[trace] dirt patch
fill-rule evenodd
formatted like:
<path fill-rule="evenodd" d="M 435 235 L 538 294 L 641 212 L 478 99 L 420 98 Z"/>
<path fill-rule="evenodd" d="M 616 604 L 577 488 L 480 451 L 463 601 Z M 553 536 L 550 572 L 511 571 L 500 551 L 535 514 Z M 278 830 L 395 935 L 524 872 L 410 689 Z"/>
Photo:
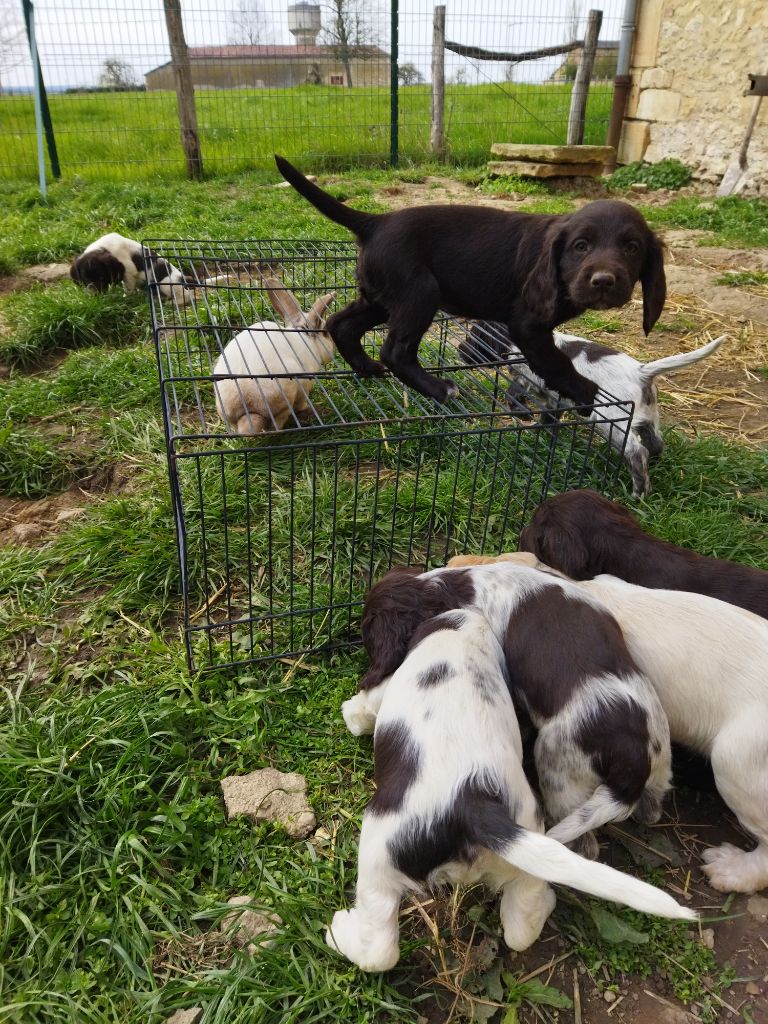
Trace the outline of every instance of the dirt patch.
<path fill-rule="evenodd" d="M 118 463 L 97 470 L 60 493 L 35 500 L 0 497 L 0 545 L 17 544 L 28 546 L 37 546 L 48 541 L 53 535 L 66 527 L 68 523 L 82 515 L 88 506 L 108 494 L 112 495 L 131 490 L 138 468 L 130 463 Z"/>
<path fill-rule="evenodd" d="M 47 284 L 54 283 L 69 276 L 70 268 L 70 263 L 49 263 L 26 267 L 15 274 L 0 277 L 0 295 L 22 290 L 31 286 L 36 283 L 42 283 Z"/>

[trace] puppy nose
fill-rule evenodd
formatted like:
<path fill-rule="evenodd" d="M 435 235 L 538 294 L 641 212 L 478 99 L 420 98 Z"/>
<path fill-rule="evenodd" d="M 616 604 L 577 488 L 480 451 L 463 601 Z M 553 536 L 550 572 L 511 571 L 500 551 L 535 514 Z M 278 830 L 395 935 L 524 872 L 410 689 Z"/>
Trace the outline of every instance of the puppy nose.
<path fill-rule="evenodd" d="M 591 287 L 598 289 L 606 289 L 612 287 L 615 283 L 615 275 L 606 271 L 599 271 L 592 274 L 590 281 Z"/>

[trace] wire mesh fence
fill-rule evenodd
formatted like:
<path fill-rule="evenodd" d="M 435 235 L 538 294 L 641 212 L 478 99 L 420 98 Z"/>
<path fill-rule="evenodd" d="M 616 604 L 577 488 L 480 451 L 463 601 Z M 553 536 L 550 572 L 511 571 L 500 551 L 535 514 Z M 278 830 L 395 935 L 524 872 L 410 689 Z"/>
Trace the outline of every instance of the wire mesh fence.
<path fill-rule="evenodd" d="M 179 289 L 167 300 L 150 267 L 150 299 L 160 375 L 172 497 L 177 528 L 188 655 L 192 667 L 227 665 L 329 649 L 358 642 L 361 604 L 372 581 L 394 564 L 440 566 L 454 552 L 496 552 L 515 547 L 519 531 L 537 503 L 550 493 L 587 485 L 611 494 L 619 472 L 633 405 L 599 393 L 593 420 L 580 417 L 518 375 L 519 358 L 507 363 L 476 353 L 470 367 L 458 352 L 469 336 L 470 323 L 440 314 L 420 346 L 422 363 L 458 384 L 458 393 L 441 406 L 405 387 L 393 376 L 358 379 L 317 330 L 289 326 L 276 334 L 275 290 L 287 289 L 305 311 L 324 293 L 334 292 L 337 309 L 355 295 L 355 247 L 347 242 L 255 242 L 151 242 L 152 250 L 202 284 L 191 294 Z M 378 330 L 365 335 L 365 347 L 373 356 L 383 340 Z"/>
<path fill-rule="evenodd" d="M 273 152 L 284 152 L 305 165 L 318 169 L 355 164 L 381 165 L 393 158 L 420 163 L 434 154 L 430 143 L 434 0 L 336 0 L 292 3 L 273 0 L 186 0 L 181 6 L 203 163 L 207 174 L 270 166 Z M 92 178 L 184 174 L 172 61 L 163 0 L 37 0 L 34 6 L 37 46 L 62 176 Z M 565 138 L 571 91 L 587 14 L 588 0 L 446 0 L 444 61 L 446 158 L 475 166 L 487 160 L 492 142 L 563 143 Z M 0 177 L 33 180 L 37 172 L 32 66 L 20 0 L 0 0 Z M 608 122 L 620 24 L 620 0 L 595 0 L 604 14 L 588 103 L 584 142 L 603 143 Z M 461 55 L 451 44 L 463 52 L 510 55 L 560 47 L 560 52 L 520 62 Z"/>

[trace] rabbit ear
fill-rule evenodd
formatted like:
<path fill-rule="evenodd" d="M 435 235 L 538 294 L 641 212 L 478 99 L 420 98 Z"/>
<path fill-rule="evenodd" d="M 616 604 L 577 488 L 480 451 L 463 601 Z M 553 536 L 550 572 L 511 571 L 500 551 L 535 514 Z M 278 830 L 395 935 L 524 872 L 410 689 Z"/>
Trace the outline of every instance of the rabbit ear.
<path fill-rule="evenodd" d="M 278 316 L 282 318 L 285 324 L 300 328 L 306 326 L 306 317 L 294 295 L 288 290 L 280 279 L 273 277 L 266 277 L 263 282 L 270 302 Z"/>
<path fill-rule="evenodd" d="M 337 293 L 333 292 L 322 296 L 315 300 L 307 314 L 306 320 L 308 328 L 313 329 L 319 329 L 323 327 L 326 311 L 335 298 Z"/>

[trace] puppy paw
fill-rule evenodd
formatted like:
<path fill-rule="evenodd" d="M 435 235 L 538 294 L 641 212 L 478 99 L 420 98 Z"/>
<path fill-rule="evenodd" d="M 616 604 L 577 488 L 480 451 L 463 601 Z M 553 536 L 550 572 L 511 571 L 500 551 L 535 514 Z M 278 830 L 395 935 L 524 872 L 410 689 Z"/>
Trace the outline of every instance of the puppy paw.
<path fill-rule="evenodd" d="M 397 943 L 390 943 L 378 936 L 369 942 L 361 936 L 359 924 L 355 910 L 336 912 L 325 936 L 326 944 L 332 949 L 340 953 L 365 972 L 381 972 L 389 970 L 395 966 L 399 958 L 399 948 Z"/>
<path fill-rule="evenodd" d="M 707 849 L 702 854 L 703 863 L 702 870 L 712 887 L 721 892 L 735 892 L 752 893 L 768 886 L 768 854 L 760 847 L 750 852 L 743 851 L 728 843 L 718 847 Z"/>
<path fill-rule="evenodd" d="M 546 884 L 540 892 L 536 892 L 535 902 L 526 898 L 526 893 L 520 893 L 520 898 L 515 898 L 514 889 L 511 898 L 502 899 L 501 914 L 501 921 L 505 943 L 510 949 L 521 952 L 529 948 L 539 937 L 546 921 L 556 906 L 555 892 Z"/>
<path fill-rule="evenodd" d="M 375 728 L 376 716 L 368 710 L 365 693 L 359 693 L 342 703 L 341 710 L 346 726 L 352 735 L 359 736 L 373 734 Z"/>
<path fill-rule="evenodd" d="M 364 354 L 362 359 L 356 359 L 354 364 L 351 364 L 353 369 L 357 376 L 366 378 L 369 377 L 382 377 L 386 375 L 387 371 L 386 367 L 380 362 L 373 359 Z"/>

